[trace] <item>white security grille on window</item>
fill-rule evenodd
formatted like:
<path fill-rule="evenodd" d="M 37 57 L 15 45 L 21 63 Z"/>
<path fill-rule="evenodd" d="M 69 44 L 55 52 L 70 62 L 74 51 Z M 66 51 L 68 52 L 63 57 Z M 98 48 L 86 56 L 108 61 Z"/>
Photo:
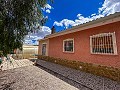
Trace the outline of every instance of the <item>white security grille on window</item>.
<path fill-rule="evenodd" d="M 90 43 L 91 53 L 94 54 L 112 54 L 116 55 L 117 53 L 116 41 L 115 32 L 113 33 L 103 33 L 91 36 L 90 37 Z"/>
<path fill-rule="evenodd" d="M 73 39 L 67 39 L 63 41 L 63 50 L 64 52 L 68 51 L 69 52 L 73 52 Z"/>

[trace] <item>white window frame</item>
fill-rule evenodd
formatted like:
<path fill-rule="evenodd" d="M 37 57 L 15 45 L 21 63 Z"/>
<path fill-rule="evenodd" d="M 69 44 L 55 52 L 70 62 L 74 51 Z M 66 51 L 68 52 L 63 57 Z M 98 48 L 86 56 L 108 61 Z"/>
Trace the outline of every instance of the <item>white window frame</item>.
<path fill-rule="evenodd" d="M 108 33 L 102 33 L 90 36 L 90 50 L 91 54 L 97 54 L 110 55 L 118 55 L 117 50 L 116 37 L 115 32 L 111 33 L 110 32 Z M 107 35 L 112 35 L 113 47 L 113 52 L 115 53 L 100 53 L 96 52 L 96 53 L 93 52 L 92 43 L 92 38 L 103 36 L 109 36 Z"/>
<path fill-rule="evenodd" d="M 74 53 L 74 38 L 71 38 L 63 40 L 63 52 L 70 53 Z M 73 51 L 65 51 L 64 49 L 64 45 L 65 41 L 71 41 L 72 39 L 73 43 Z"/>

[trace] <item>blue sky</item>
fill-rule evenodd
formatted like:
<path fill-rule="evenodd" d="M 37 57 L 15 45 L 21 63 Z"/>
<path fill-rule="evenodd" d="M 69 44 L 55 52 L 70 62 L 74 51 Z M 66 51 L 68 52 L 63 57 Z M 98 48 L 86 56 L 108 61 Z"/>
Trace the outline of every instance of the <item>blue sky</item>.
<path fill-rule="evenodd" d="M 48 20 L 46 24 L 40 29 L 39 29 L 37 33 L 28 33 L 30 34 L 25 37 L 25 43 L 28 44 L 37 44 L 37 40 L 42 38 L 46 35 L 50 34 L 51 30 L 49 29 L 54 25 L 55 27 L 57 32 L 59 32 L 68 28 L 88 22 L 94 20 L 98 18 L 104 17 L 108 15 L 113 14 L 116 12 L 120 12 L 120 0 L 73 0 L 54 0 L 54 3 L 52 4 L 48 2 L 49 3 L 45 5 L 45 8 L 42 8 L 44 16 L 48 18 Z"/>
<path fill-rule="evenodd" d="M 54 0 L 56 1 L 52 4 L 49 4 L 55 9 L 52 9 L 50 14 L 46 13 L 48 14 L 45 13 L 46 16 L 47 14 L 49 18 L 48 19 L 48 23 L 47 21 L 46 26 L 52 27 L 53 23 L 56 21 L 60 21 L 64 19 L 67 19 L 74 20 L 78 17 L 77 16 L 79 13 L 86 17 L 92 15 L 90 14 L 98 13 L 98 9 L 100 6 L 101 8 L 104 0 L 90 0 L 92 1 L 86 0 L 74 0 L 76 1 L 70 0 L 64 0 L 58 1 L 60 0 Z M 60 27 L 57 27 L 56 25 L 56 29 L 59 31 L 58 29 L 60 29 L 60 30 L 64 28 Z"/>

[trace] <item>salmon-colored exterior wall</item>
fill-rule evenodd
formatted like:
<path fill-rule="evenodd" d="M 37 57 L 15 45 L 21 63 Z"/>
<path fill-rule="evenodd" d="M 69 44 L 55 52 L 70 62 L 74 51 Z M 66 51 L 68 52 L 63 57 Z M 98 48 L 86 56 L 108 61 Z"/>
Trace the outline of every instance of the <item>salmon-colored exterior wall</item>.
<path fill-rule="evenodd" d="M 48 40 L 39 41 L 39 45 L 38 54 L 41 55 L 42 55 L 42 45 L 45 44 L 46 44 L 46 56 L 48 56 L 49 46 L 49 40 L 47 39 Z"/>
<path fill-rule="evenodd" d="M 49 47 L 48 56 L 60 58 L 71 60 L 78 60 L 84 62 L 93 63 L 103 65 L 116 67 L 120 68 L 120 22 L 116 22 L 114 23 L 113 23 L 97 27 L 91 28 L 86 30 L 80 31 L 73 33 L 60 36 L 54 37 L 49 39 Z M 115 32 L 117 45 L 117 49 L 118 55 L 109 55 L 91 54 L 90 51 L 90 36 L 97 34 L 104 33 L 108 33 L 110 32 Z M 69 38 L 74 38 L 74 53 L 69 53 L 63 52 L 63 40 L 67 39 L 71 39 Z"/>

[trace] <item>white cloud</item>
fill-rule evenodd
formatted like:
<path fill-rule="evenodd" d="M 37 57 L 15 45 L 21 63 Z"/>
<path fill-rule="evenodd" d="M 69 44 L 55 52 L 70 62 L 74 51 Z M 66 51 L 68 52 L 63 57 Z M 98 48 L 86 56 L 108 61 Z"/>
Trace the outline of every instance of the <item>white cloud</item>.
<path fill-rule="evenodd" d="M 73 20 L 64 19 L 61 21 L 60 22 L 56 21 L 55 21 L 53 25 L 59 26 L 63 27 L 61 26 L 65 26 L 67 28 L 70 26 L 74 26 L 88 22 L 96 19 L 101 17 L 105 17 L 104 16 L 100 14 L 96 15 L 98 14 L 92 14 L 91 16 L 85 17 L 81 15 L 83 14 L 78 14 L 77 17 L 77 19 Z"/>
<path fill-rule="evenodd" d="M 85 17 L 80 14 L 78 14 L 77 17 L 79 19 L 72 20 L 64 19 L 61 21 L 60 22 L 56 21 L 55 21 L 53 25 L 60 26 L 65 26 L 67 28 L 70 26 L 74 26 L 88 22 L 93 20 L 93 18 Z M 94 18 L 95 18 L 95 17 L 94 16 Z M 97 17 L 96 16 L 96 18 L 97 18 Z"/>
<path fill-rule="evenodd" d="M 120 0 L 105 0 L 102 6 L 103 7 L 98 8 L 98 13 L 96 13 L 98 14 L 94 13 L 87 17 L 82 16 L 82 14 L 78 14 L 77 17 L 77 19 L 73 20 L 64 19 L 58 22 L 59 21 L 55 21 L 53 25 L 60 26 L 66 26 L 64 27 L 68 28 L 68 26 L 74 26 L 85 23 L 90 21 L 95 20 L 98 18 L 100 18 L 108 15 L 113 14 L 116 12 L 120 12 Z"/>
<path fill-rule="evenodd" d="M 52 11 L 50 10 L 54 8 L 48 4 L 46 4 L 44 8 L 40 8 L 47 13 L 50 13 Z"/>
<path fill-rule="evenodd" d="M 48 8 L 46 11 L 46 13 L 50 13 L 51 12 Z"/>
<path fill-rule="evenodd" d="M 83 14 L 78 14 L 77 16 L 78 18 Z"/>
<path fill-rule="evenodd" d="M 53 25 L 62 26 L 64 25 L 60 22 L 55 21 Z"/>
<path fill-rule="evenodd" d="M 70 26 L 72 26 L 76 23 L 72 20 L 64 19 L 63 20 L 59 22 L 55 21 L 53 25 L 61 26 L 65 26 L 67 28 Z"/>
<path fill-rule="evenodd" d="M 45 7 L 47 9 L 52 9 L 52 7 L 48 4 L 46 4 Z"/>
<path fill-rule="evenodd" d="M 95 16 L 97 14 L 95 13 L 90 16 Z"/>
<path fill-rule="evenodd" d="M 26 35 L 24 44 L 29 44 L 31 45 L 36 44 L 34 45 L 38 44 L 37 40 L 40 39 L 44 38 L 45 36 L 51 33 L 51 29 L 50 28 L 46 26 L 42 26 L 42 27 L 39 31 L 38 29 L 38 33 L 30 33 L 27 35 Z"/>
<path fill-rule="evenodd" d="M 99 18 L 104 17 L 104 15 L 100 14 L 93 16 L 89 19 L 94 20 L 95 20 Z"/>
<path fill-rule="evenodd" d="M 101 8 L 99 8 L 99 13 L 102 13 L 104 15 L 114 14 L 116 12 L 120 12 L 120 0 L 105 0 Z"/>
<path fill-rule="evenodd" d="M 65 19 L 64 19 L 59 23 L 62 23 L 67 29 L 70 25 L 71 27 L 74 23 L 75 25 L 75 22 L 71 20 Z"/>

